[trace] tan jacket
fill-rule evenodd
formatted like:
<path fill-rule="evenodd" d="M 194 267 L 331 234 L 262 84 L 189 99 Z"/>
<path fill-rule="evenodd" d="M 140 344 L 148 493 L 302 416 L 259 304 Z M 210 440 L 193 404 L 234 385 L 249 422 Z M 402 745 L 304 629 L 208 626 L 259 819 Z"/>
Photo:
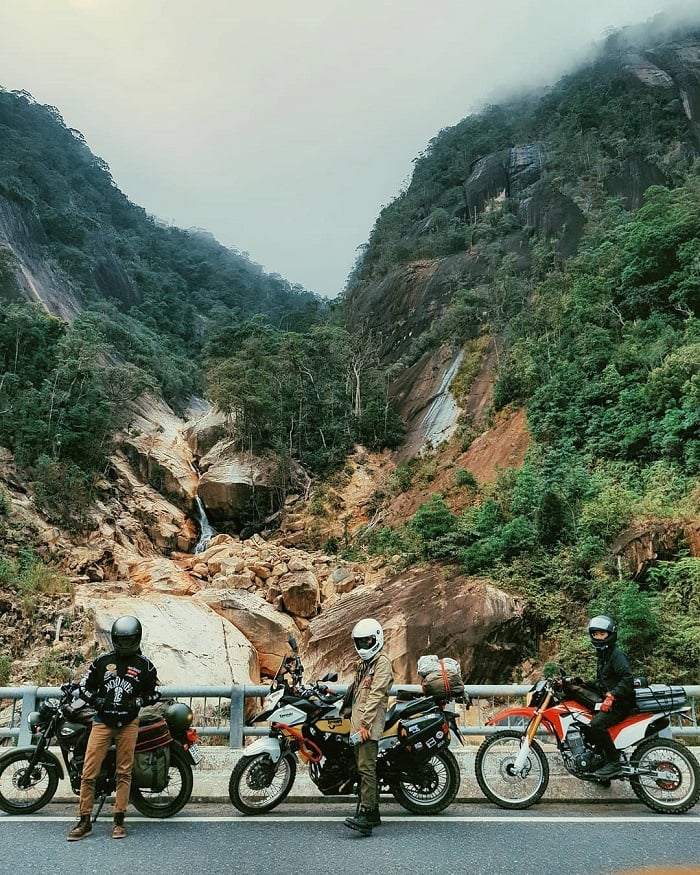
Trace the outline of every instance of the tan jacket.
<path fill-rule="evenodd" d="M 353 681 L 352 694 L 351 733 L 357 732 L 361 726 L 369 729 L 371 738 L 376 741 L 380 740 L 384 727 L 390 689 L 393 683 L 393 671 L 390 658 L 381 650 L 374 659 L 368 662 L 360 661 Z"/>

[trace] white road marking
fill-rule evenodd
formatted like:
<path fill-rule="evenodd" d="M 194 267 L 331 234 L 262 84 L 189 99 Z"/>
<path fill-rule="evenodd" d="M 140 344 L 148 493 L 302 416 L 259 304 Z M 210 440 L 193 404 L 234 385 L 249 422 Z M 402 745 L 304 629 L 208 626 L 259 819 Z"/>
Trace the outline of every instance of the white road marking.
<path fill-rule="evenodd" d="M 697 826 L 700 821 L 700 815 L 668 815 L 650 814 L 645 816 L 542 815 L 538 816 L 530 815 L 438 816 L 407 815 L 400 817 L 382 815 L 382 822 L 391 823 L 413 823 L 417 822 L 436 823 L 584 823 L 609 824 L 650 823 L 692 823 Z M 165 823 L 237 823 L 241 824 L 329 822 L 342 823 L 344 816 L 311 815 L 292 815 L 288 816 L 270 815 L 248 817 L 247 816 L 175 816 L 166 820 L 135 816 L 126 816 L 129 822 L 151 823 L 157 825 Z M 4 815 L 0 815 L 0 824 L 7 822 L 17 823 L 26 822 L 70 822 L 75 820 L 75 816 Z M 98 823 L 109 823 L 112 815 L 98 819 Z"/>

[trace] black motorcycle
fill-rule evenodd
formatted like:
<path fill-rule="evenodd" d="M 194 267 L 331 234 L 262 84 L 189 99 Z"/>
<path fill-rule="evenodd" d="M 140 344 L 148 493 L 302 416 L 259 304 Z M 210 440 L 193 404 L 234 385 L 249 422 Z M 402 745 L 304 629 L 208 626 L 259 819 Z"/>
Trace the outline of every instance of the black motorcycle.
<path fill-rule="evenodd" d="M 42 808 L 54 798 L 60 779 L 68 775 L 73 793 L 79 796 L 82 771 L 94 710 L 80 698 L 78 685 L 70 683 L 62 685 L 60 699 L 47 699 L 27 718 L 32 734 L 32 745 L 11 749 L 0 755 L 0 809 L 10 814 L 29 814 Z M 137 810 L 147 817 L 166 818 L 178 813 L 190 798 L 193 786 L 192 766 L 199 762 L 198 737 L 192 725 L 193 714 L 185 703 L 174 702 L 163 708 L 161 716 L 154 708 L 146 721 L 141 717 L 133 771 L 130 799 Z M 116 747 L 111 745 L 96 781 L 97 817 L 106 798 L 116 791 Z M 48 747 L 54 742 L 58 745 L 64 764 Z"/>
<path fill-rule="evenodd" d="M 229 795 L 234 807 L 246 814 L 258 814 L 270 811 L 286 798 L 294 783 L 298 760 L 308 765 L 308 775 L 324 796 L 357 793 L 359 778 L 350 736 L 350 719 L 342 712 L 343 695 L 326 685 L 338 679 L 336 674 L 329 674 L 321 681 L 308 685 L 302 684 L 303 666 L 297 653 L 296 642 L 292 636 L 288 641 L 295 654 L 284 658 L 262 710 L 254 719 L 255 723 L 269 722 L 269 734 L 248 746 L 234 768 L 229 781 Z M 461 740 L 453 702 L 438 702 L 429 695 L 397 702 L 388 710 L 383 736 L 379 743 L 377 775 L 381 793 L 392 793 L 398 803 L 411 812 L 422 814 L 435 814 L 443 810 L 455 799 L 460 783 L 459 767 L 449 747 L 451 731 Z"/>

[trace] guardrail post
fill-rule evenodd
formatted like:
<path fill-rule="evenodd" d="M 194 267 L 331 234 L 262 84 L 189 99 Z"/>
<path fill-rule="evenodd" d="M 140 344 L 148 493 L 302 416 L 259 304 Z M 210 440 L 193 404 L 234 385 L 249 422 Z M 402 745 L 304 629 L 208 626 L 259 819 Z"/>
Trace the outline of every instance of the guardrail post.
<path fill-rule="evenodd" d="M 28 746 L 31 742 L 31 732 L 27 720 L 27 715 L 36 709 L 36 696 L 38 687 L 23 687 L 21 714 L 18 739 L 18 746 Z"/>
<path fill-rule="evenodd" d="M 229 746 L 234 749 L 240 749 L 243 747 L 244 733 L 244 722 L 245 688 L 244 684 L 232 687 L 230 697 L 231 702 L 230 711 L 230 723 Z"/>

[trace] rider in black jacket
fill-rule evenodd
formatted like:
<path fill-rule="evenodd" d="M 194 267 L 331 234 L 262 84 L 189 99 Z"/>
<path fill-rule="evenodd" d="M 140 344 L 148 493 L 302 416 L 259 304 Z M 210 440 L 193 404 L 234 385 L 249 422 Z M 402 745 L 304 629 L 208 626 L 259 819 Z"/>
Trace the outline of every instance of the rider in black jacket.
<path fill-rule="evenodd" d="M 114 621 L 111 629 L 112 651 L 94 660 L 81 684 L 81 696 L 95 708 L 96 713 L 88 742 L 81 777 L 79 818 L 68 834 L 68 841 L 80 840 L 92 834 L 91 813 L 93 808 L 96 779 L 107 751 L 113 742 L 116 746 L 116 789 L 111 837 L 117 839 L 127 836 L 124 821 L 129 796 L 135 748 L 138 731 L 138 715 L 140 707 L 156 702 L 160 698 L 156 668 L 140 651 L 142 632 L 141 622 L 135 617 L 123 616 Z"/>
<path fill-rule="evenodd" d="M 605 614 L 591 619 L 588 625 L 589 638 L 597 653 L 597 664 L 596 681 L 599 691 L 604 697 L 599 710 L 591 721 L 589 733 L 593 741 L 604 751 L 607 762 L 594 773 L 597 778 L 608 779 L 621 773 L 618 751 L 607 729 L 624 720 L 634 708 L 635 701 L 633 675 L 627 656 L 621 649 L 615 646 L 617 638 L 617 626 L 613 619 Z"/>

